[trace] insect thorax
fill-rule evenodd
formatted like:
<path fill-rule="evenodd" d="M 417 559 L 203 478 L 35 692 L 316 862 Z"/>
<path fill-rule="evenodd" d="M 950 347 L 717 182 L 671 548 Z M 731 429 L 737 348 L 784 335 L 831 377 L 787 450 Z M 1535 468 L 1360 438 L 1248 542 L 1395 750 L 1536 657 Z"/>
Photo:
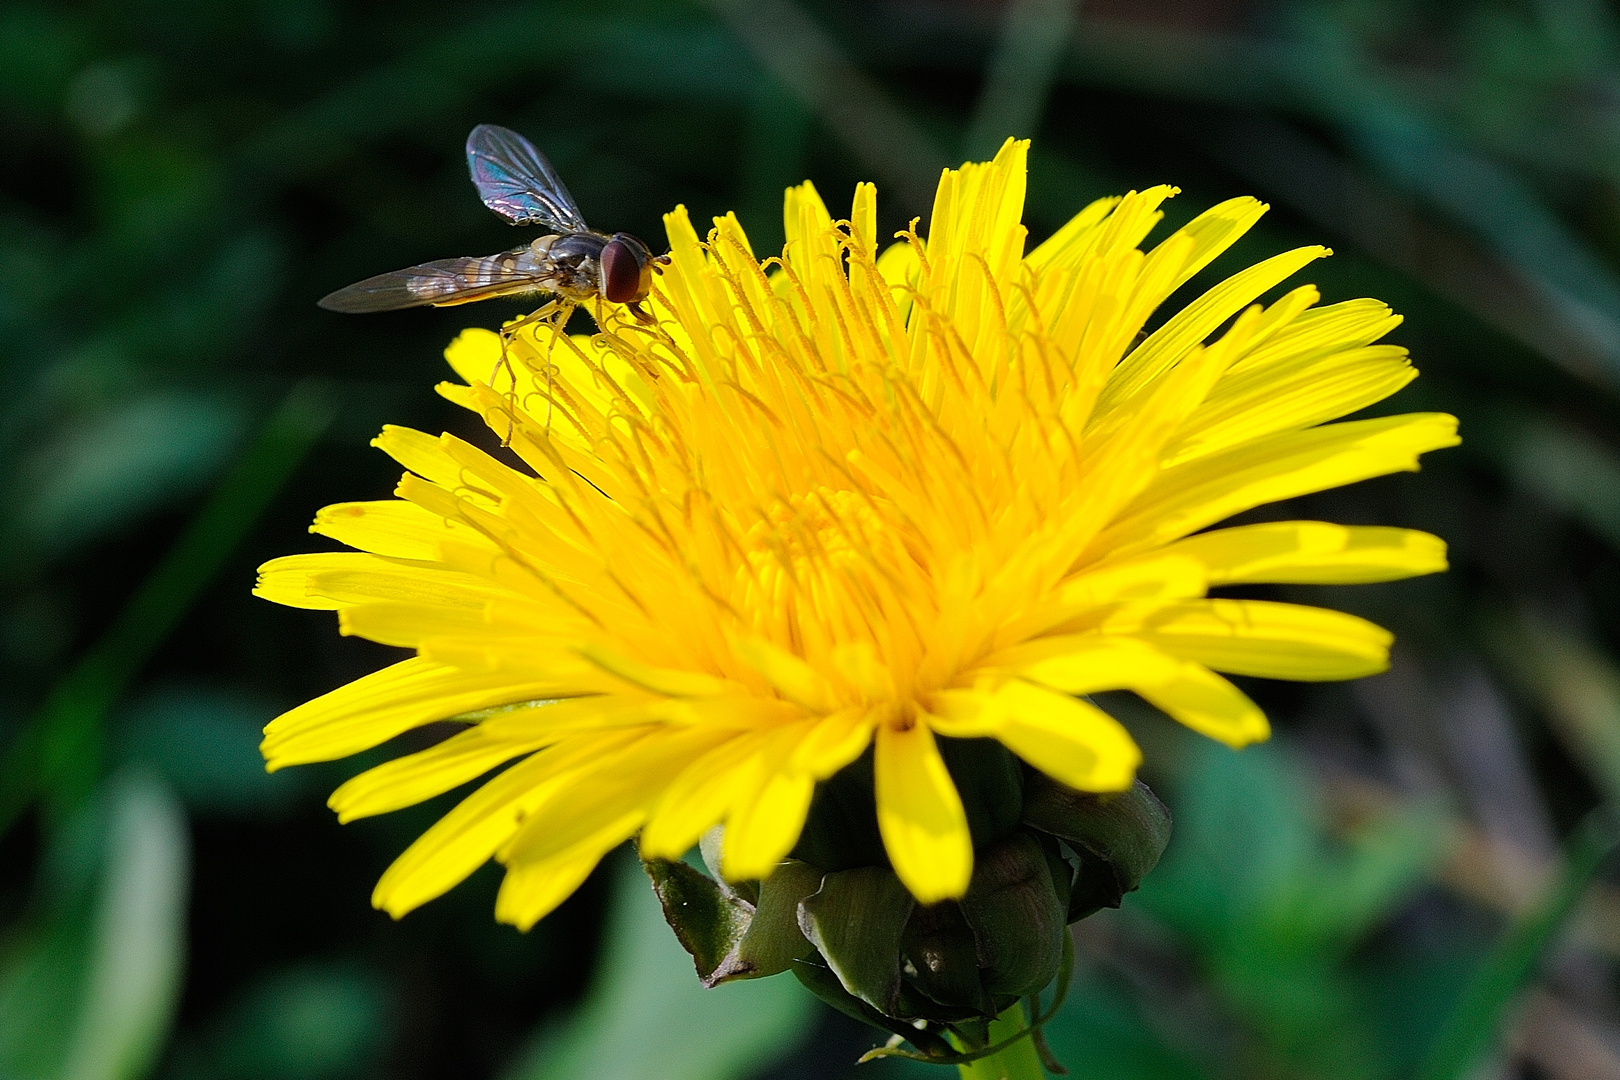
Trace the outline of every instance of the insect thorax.
<path fill-rule="evenodd" d="M 609 238 L 591 233 L 540 236 L 529 245 L 529 258 L 555 282 L 552 289 L 556 294 L 571 300 L 585 300 L 597 295 L 599 289 L 601 253 Z"/>

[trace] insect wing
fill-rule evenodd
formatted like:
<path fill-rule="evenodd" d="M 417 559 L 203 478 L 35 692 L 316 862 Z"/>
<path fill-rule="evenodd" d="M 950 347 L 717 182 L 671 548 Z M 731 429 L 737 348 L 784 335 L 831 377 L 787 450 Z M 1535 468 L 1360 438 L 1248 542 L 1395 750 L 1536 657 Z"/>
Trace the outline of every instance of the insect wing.
<path fill-rule="evenodd" d="M 569 233 L 587 231 L 587 226 L 572 197 L 545 157 L 524 137 L 508 129 L 484 123 L 474 128 L 467 139 L 466 150 L 472 179 L 484 204 L 514 225 L 541 225 L 558 232 Z"/>
<path fill-rule="evenodd" d="M 500 255 L 439 260 L 369 278 L 329 294 L 318 302 L 321 308 L 346 313 L 370 313 L 433 305 L 452 305 L 501 296 L 549 289 L 553 281 L 548 271 L 519 263 L 517 256 L 529 249 L 520 248 Z"/>

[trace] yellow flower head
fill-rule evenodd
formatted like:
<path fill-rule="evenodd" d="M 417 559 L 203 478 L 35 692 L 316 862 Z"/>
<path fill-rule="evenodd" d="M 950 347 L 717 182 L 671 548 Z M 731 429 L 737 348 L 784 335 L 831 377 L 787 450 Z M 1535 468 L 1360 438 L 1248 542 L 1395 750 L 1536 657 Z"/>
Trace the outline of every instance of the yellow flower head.
<path fill-rule="evenodd" d="M 526 928 L 571 894 L 605 853 L 638 832 L 644 856 L 677 857 L 722 822 L 724 875 L 762 879 L 796 845 L 815 786 L 873 747 L 879 830 L 896 874 L 922 903 L 962 895 L 972 872 L 970 829 L 935 737 L 990 737 L 1066 786 L 1099 793 L 1129 786 L 1141 755 L 1122 725 L 1078 695 L 1127 688 L 1193 729 L 1237 747 L 1268 735 L 1262 711 L 1218 672 L 1301 680 L 1358 678 L 1384 668 L 1391 635 L 1364 620 L 1322 608 L 1205 596 L 1223 584 L 1376 582 L 1444 569 L 1444 544 L 1423 532 L 1293 521 L 1198 531 L 1261 504 L 1417 466 L 1418 454 L 1457 442 L 1450 415 L 1412 414 L 1326 424 L 1392 394 L 1416 375 L 1401 348 L 1376 344 L 1399 320 L 1373 299 L 1324 306 L 1308 284 L 1263 307 L 1251 302 L 1328 251 L 1315 246 L 1280 254 L 1227 279 L 1141 338 L 1151 312 L 1255 223 L 1266 207 L 1249 197 L 1223 202 L 1144 253 L 1168 186 L 1095 202 L 1028 255 L 1022 217 L 1027 143 L 1009 141 L 992 161 L 943 174 L 925 239 L 910 233 L 880 253 L 873 187 L 858 186 L 848 221 L 834 221 L 809 183 L 787 191 L 783 256 L 759 262 L 733 215 L 700 240 L 682 207 L 665 218 L 672 256 L 651 301 L 652 328 L 603 310 L 595 337 L 529 327 L 512 342 L 509 393 L 496 334 L 470 329 L 446 353 L 467 384 L 439 388 L 509 440 L 521 469 L 455 437 L 388 427 L 375 443 L 407 469 L 394 500 L 324 508 L 312 529 L 360 551 L 279 558 L 263 567 L 258 594 L 287 605 L 338 610 L 342 630 L 417 654 L 292 710 L 268 725 L 263 747 L 271 768 L 347 756 L 429 722 L 455 717 L 464 731 L 350 779 L 330 799 L 343 821 L 419 803 L 507 764 L 415 842 L 381 878 L 373 902 L 397 916 L 447 890 L 492 856 L 507 866 L 496 915 Z"/>

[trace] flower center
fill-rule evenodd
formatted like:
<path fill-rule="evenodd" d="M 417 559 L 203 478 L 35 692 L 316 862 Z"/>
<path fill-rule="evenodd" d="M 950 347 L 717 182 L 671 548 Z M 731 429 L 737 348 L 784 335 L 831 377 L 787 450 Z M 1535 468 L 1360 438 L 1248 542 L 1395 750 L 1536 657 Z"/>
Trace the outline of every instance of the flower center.
<path fill-rule="evenodd" d="M 834 567 L 846 568 L 862 561 L 861 551 L 871 549 L 872 542 L 888 530 L 858 493 L 821 487 L 808 495 L 795 495 L 786 500 L 775 500 L 743 535 L 748 561 L 757 571 L 773 565 L 796 576 Z"/>
<path fill-rule="evenodd" d="M 846 679 L 864 699 L 906 697 L 915 680 L 917 660 L 925 651 L 924 634 L 914 619 L 919 605 L 928 605 L 933 597 L 917 583 L 927 581 L 922 561 L 903 521 L 887 501 L 861 491 L 823 487 L 775 501 L 759 510 L 752 525 L 738 530 L 742 552 L 734 573 L 730 607 L 757 633 L 824 670 L 858 669 Z M 888 689 L 875 695 L 877 685 Z"/>

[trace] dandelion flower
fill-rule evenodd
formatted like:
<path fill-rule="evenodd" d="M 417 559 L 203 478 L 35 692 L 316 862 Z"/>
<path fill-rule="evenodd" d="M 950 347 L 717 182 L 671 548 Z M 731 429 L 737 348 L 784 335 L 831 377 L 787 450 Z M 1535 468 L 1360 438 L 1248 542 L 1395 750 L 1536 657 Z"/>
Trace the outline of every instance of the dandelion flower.
<path fill-rule="evenodd" d="M 503 353 L 497 334 L 469 329 L 445 354 L 464 381 L 439 392 L 481 415 L 521 464 L 453 437 L 388 426 L 374 443 L 406 468 L 394 499 L 327 506 L 311 529 L 358 551 L 296 555 L 263 566 L 257 594 L 286 605 L 337 610 L 342 631 L 416 654 L 287 712 L 265 729 L 269 768 L 347 757 L 427 723 L 454 718 L 463 731 L 348 780 L 329 801 L 344 822 L 417 803 L 493 773 L 404 852 L 379 881 L 373 903 L 397 916 L 446 891 L 492 857 L 506 866 L 496 916 L 527 928 L 570 895 L 608 851 L 638 833 L 643 855 L 676 858 L 720 823 L 727 879 L 763 879 L 796 845 L 816 786 L 871 749 L 879 834 L 895 873 L 920 903 L 962 896 L 975 858 L 965 812 L 937 739 L 989 737 L 1064 786 L 1095 793 L 1127 789 L 1141 757 L 1127 730 L 1084 695 L 1128 689 L 1192 729 L 1236 747 L 1267 737 L 1264 713 L 1221 673 L 1308 681 L 1357 678 L 1384 669 L 1392 635 L 1365 620 L 1325 608 L 1206 595 L 1228 584 L 1378 582 L 1445 569 L 1444 543 L 1424 532 L 1299 520 L 1208 529 L 1259 505 L 1417 466 L 1420 453 L 1457 443 L 1452 416 L 1420 413 L 1332 423 L 1393 393 L 1416 375 L 1402 348 L 1376 344 L 1399 320 L 1374 299 L 1325 305 L 1307 284 L 1264 306 L 1254 301 L 1329 251 L 1300 247 L 1240 271 L 1142 335 L 1155 309 L 1251 227 L 1267 208 L 1251 197 L 1225 201 L 1145 251 L 1169 186 L 1097 201 L 1029 253 L 1022 223 L 1027 143 L 1009 141 L 992 161 L 943 173 L 926 233 L 879 245 L 874 187 L 859 185 L 847 221 L 835 221 L 809 183 L 786 192 L 784 253 L 761 262 L 730 214 L 701 240 L 682 207 L 665 217 L 672 258 L 649 304 L 657 323 L 646 328 L 601 307 L 596 336 L 526 327 L 507 349 L 514 386 L 492 375 Z"/>

